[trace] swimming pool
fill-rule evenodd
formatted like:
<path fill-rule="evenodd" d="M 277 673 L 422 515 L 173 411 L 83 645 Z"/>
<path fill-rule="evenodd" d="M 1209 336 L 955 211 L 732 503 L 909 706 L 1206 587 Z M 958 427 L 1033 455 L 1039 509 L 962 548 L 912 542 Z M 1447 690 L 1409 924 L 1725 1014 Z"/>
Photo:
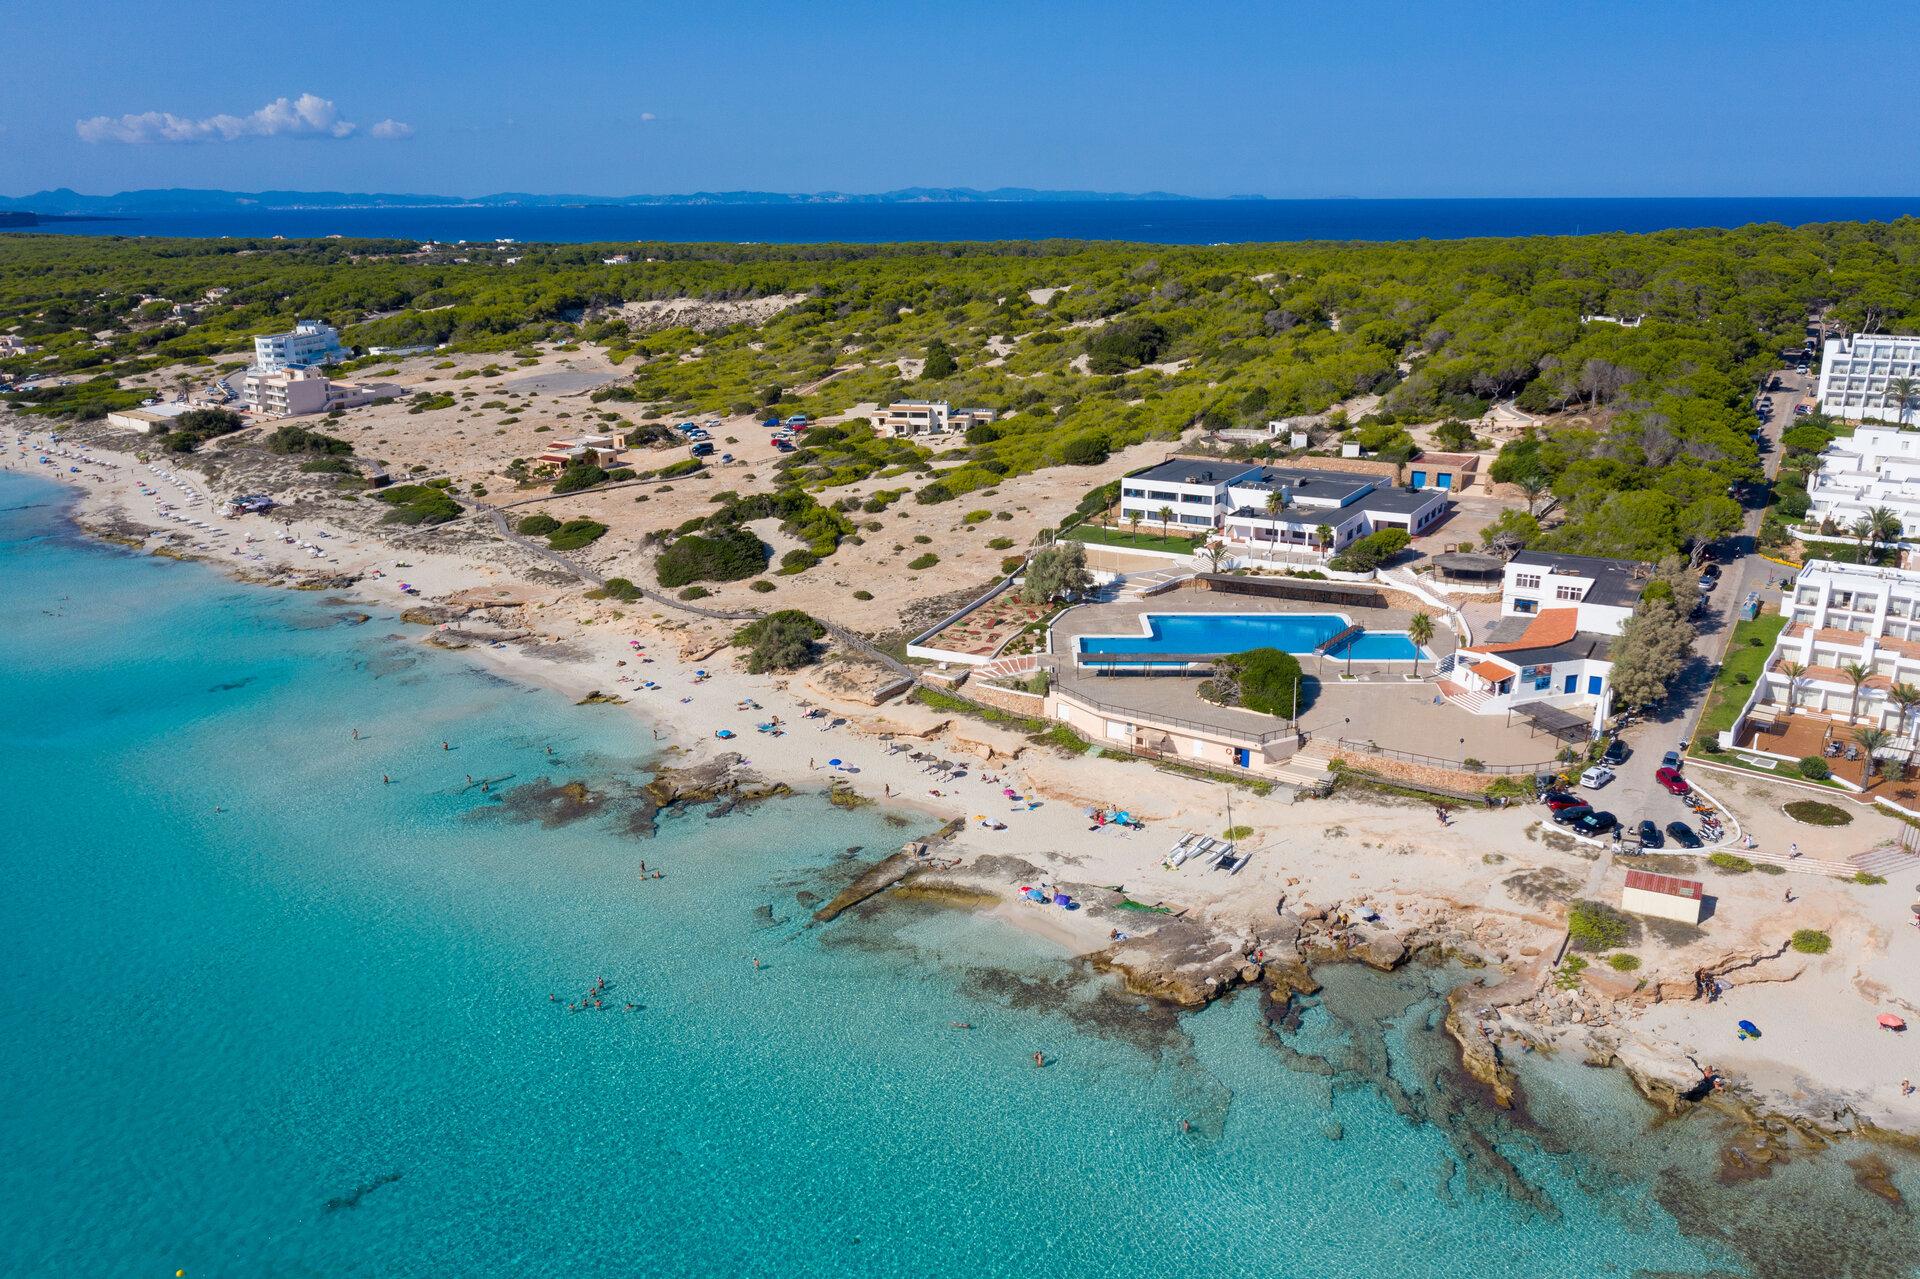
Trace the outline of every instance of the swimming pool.
<path fill-rule="evenodd" d="M 1144 614 L 1141 620 L 1145 633 L 1137 636 L 1091 635 L 1076 637 L 1076 650 L 1083 661 L 1149 664 L 1171 657 L 1212 657 L 1266 646 L 1299 655 L 1311 654 L 1353 624 L 1344 614 Z M 1360 629 L 1327 651 L 1330 657 L 1366 661 L 1411 661 L 1431 657 L 1403 632 L 1370 632 Z"/>

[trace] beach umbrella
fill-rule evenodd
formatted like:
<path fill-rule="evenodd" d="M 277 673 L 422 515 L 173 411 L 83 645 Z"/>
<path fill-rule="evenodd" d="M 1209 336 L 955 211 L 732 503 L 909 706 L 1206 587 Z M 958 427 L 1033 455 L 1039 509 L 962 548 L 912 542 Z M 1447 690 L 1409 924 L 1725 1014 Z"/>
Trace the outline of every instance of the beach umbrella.
<path fill-rule="evenodd" d="M 842 762 L 839 758 L 833 758 L 828 761 L 828 767 L 839 767 Z"/>
<path fill-rule="evenodd" d="M 1756 1037 L 1760 1037 L 1760 1032 L 1757 1026 L 1749 1020 L 1742 1019 L 1737 1024 L 1738 1028 L 1744 1036 Z"/>
<path fill-rule="evenodd" d="M 1878 1016 L 1877 1022 L 1880 1027 L 1891 1030 L 1904 1030 L 1906 1026 L 1904 1019 L 1895 1014 L 1889 1013 L 1883 1013 Z"/>

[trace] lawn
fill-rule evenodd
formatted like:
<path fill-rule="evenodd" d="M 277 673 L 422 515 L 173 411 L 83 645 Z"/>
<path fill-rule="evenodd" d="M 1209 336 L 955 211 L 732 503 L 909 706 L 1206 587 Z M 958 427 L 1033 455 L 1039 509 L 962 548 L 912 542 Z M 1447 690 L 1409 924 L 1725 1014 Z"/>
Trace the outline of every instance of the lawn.
<path fill-rule="evenodd" d="M 1166 535 L 1084 524 L 1071 528 L 1064 536 L 1087 543 L 1123 548 L 1168 552 L 1179 554 L 1191 553 L 1199 539 L 1193 536 Z"/>
<path fill-rule="evenodd" d="M 1707 707 L 1693 740 L 1703 746 L 1716 746 L 1719 734 L 1730 729 L 1752 691 L 1752 685 L 1762 672 L 1786 620 L 1778 614 L 1764 614 L 1754 619 L 1739 622 L 1736 626 L 1723 664 L 1710 691 Z"/>

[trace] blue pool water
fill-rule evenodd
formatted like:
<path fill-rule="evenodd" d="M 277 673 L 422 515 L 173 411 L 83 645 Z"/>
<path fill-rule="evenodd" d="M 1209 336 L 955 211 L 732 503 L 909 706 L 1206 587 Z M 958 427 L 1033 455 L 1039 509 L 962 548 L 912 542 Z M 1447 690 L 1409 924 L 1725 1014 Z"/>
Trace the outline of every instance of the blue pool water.
<path fill-rule="evenodd" d="M 1218 656 L 1266 646 L 1296 654 L 1309 654 L 1350 625 L 1349 619 L 1339 614 L 1262 614 L 1146 614 L 1143 619 L 1150 633 L 1142 636 L 1080 636 L 1077 641 L 1082 656 L 1126 656 L 1149 662 L 1159 655 Z M 1329 656 L 1376 661 L 1411 661 L 1429 656 L 1403 633 L 1362 631 L 1329 650 Z"/>
<path fill-rule="evenodd" d="M 827 893 L 910 832 L 804 795 L 721 818 L 672 817 L 641 839 L 624 798 L 643 774 L 645 729 L 620 707 L 575 707 L 419 645 L 390 615 L 352 626 L 348 605 L 231 584 L 204 567 L 132 555 L 70 536 L 53 485 L 0 473 L 0 750 L 10 787 L 0 873 L 0 1272 L 8 1275 L 541 1276 L 1105 1276 L 1124 1273 L 1287 1279 L 1368 1269 L 1403 1277 L 1753 1273 L 1738 1247 L 1758 1237 L 1793 1275 L 1891 1275 L 1854 1264 L 1909 1227 L 1867 1195 L 1862 1217 L 1817 1196 L 1851 1177 L 1807 1159 L 1764 1181 L 1720 1189 L 1710 1132 L 1657 1119 L 1618 1076 L 1571 1063 L 1528 1080 L 1538 1127 L 1494 1114 L 1463 1092 L 1440 1024 L 1447 971 L 1333 969 L 1295 1028 L 1269 1030 L 1256 993 L 1174 1019 L 987 919 L 891 904 L 811 927 L 806 894 Z M 588 781 L 605 806 L 571 814 L 541 779 Z M 562 1005 L 602 976 L 621 1011 L 573 1016 Z M 669 878 L 641 881 L 641 857 Z"/>

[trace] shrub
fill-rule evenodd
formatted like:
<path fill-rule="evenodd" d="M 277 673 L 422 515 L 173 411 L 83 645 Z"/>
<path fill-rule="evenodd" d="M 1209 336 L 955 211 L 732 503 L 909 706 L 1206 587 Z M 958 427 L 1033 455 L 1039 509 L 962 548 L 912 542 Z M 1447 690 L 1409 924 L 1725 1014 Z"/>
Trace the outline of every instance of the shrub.
<path fill-rule="evenodd" d="M 1024 556 L 1015 555 L 1004 557 L 1000 564 L 1000 572 L 1004 575 L 1012 574 L 1021 568 L 1025 561 Z"/>
<path fill-rule="evenodd" d="M 1794 932 L 1791 939 L 1791 948 L 1798 953 L 1816 955 L 1827 953 L 1831 946 L 1831 939 L 1825 932 L 1809 929 L 1801 929 Z"/>
<path fill-rule="evenodd" d="M 343 459 L 336 457 L 318 457 L 301 463 L 298 469 L 303 473 L 326 474 L 350 474 L 354 472 L 353 466 Z M 483 490 L 476 487 L 475 492 L 483 494 Z"/>
<path fill-rule="evenodd" d="M 1613 949 L 1625 943 L 1631 935 L 1631 923 L 1621 913 L 1602 903 L 1589 900 L 1580 900 L 1571 905 L 1568 915 L 1568 929 L 1571 945 L 1580 951 L 1597 952 Z"/>
<path fill-rule="evenodd" d="M 1270 646 L 1220 658 L 1215 662 L 1214 677 L 1203 685 L 1203 695 L 1211 694 L 1214 700 L 1266 714 L 1290 718 L 1310 704 L 1310 698 L 1304 696 L 1302 672 L 1297 658 Z"/>
<path fill-rule="evenodd" d="M 767 557 L 766 549 L 757 537 L 745 529 L 733 528 L 712 536 L 690 535 L 676 540 L 661 553 L 656 563 L 656 574 L 662 586 L 679 587 L 699 580 L 730 581 L 756 576 L 764 570 Z"/>
<path fill-rule="evenodd" d="M 1749 860 L 1732 853 L 1722 851 L 1711 854 L 1708 858 L 1710 864 L 1726 873 L 1733 874 L 1747 873 L 1754 869 L 1753 863 Z"/>
<path fill-rule="evenodd" d="M 815 658 L 815 642 L 825 635 L 825 628 L 811 616 L 799 610 L 787 609 L 772 613 L 739 629 L 733 637 L 733 645 L 749 648 L 748 667 L 753 674 L 771 670 L 791 670 L 810 664 Z"/>
<path fill-rule="evenodd" d="M 279 454 L 304 453 L 339 456 L 353 453 L 353 446 L 347 441 L 292 425 L 285 425 L 276 429 L 266 437 L 265 442 L 270 451 Z"/>
<path fill-rule="evenodd" d="M 1579 955 L 1568 954 L 1555 971 L 1553 980 L 1555 987 L 1566 992 L 1577 989 L 1581 983 L 1580 975 L 1588 966 L 1588 961 Z"/>
<path fill-rule="evenodd" d="M 820 557 L 805 548 L 795 548 L 786 552 L 782 557 L 780 571 L 784 574 L 798 574 L 820 563 Z"/>
<path fill-rule="evenodd" d="M 774 591 L 777 587 L 769 580 L 762 578 L 750 583 L 750 589 L 760 593 L 768 593 Z"/>
<path fill-rule="evenodd" d="M 1107 437 L 1099 434 L 1087 434 L 1068 439 L 1059 450 L 1060 461 L 1070 465 L 1098 465 L 1105 462 L 1111 453 Z"/>
<path fill-rule="evenodd" d="M 685 458 L 669 464 L 656 472 L 656 478 L 671 479 L 691 474 L 703 469 L 704 463 L 700 458 Z"/>
<path fill-rule="evenodd" d="M 1003 537 L 994 537 L 987 542 L 988 549 L 1007 550 L 1012 548 L 1015 544 L 1011 538 Z"/>
<path fill-rule="evenodd" d="M 1799 800 L 1784 804 L 1784 811 L 1795 820 L 1805 824 L 1824 827 L 1836 827 L 1850 824 L 1852 817 L 1848 812 L 1834 805 L 1812 800 Z"/>
<path fill-rule="evenodd" d="M 708 597 L 712 593 L 705 586 L 694 585 L 685 588 L 678 593 L 678 598 L 684 601 L 694 601 Z"/>
<path fill-rule="evenodd" d="M 563 551 L 581 548 L 597 540 L 608 531 L 608 525 L 589 519 L 580 518 L 566 521 L 550 533 L 548 540 L 550 548 Z"/>
<path fill-rule="evenodd" d="M 608 597 L 624 602 L 630 603 L 642 598 L 641 590 L 628 579 L 621 577 L 607 579 L 603 590 Z"/>
<path fill-rule="evenodd" d="M 1166 328 L 1152 320 L 1134 319 L 1115 322 L 1102 327 L 1089 336 L 1086 345 L 1090 371 L 1095 374 L 1107 375 L 1127 372 L 1144 364 L 1155 362 L 1172 338 Z"/>
<path fill-rule="evenodd" d="M 177 453 L 190 453 L 206 440 L 238 431 L 245 426 L 244 419 L 226 409 L 196 409 L 180 415 L 173 420 L 173 429 L 159 439 L 166 451 Z"/>
<path fill-rule="evenodd" d="M 1861 869 L 1852 878 L 1852 882 L 1862 885 L 1883 885 L 1888 881 L 1884 877 Z"/>
<path fill-rule="evenodd" d="M 1388 561 L 1407 546 L 1411 539 L 1406 530 L 1397 528 L 1383 528 L 1352 543 L 1329 561 L 1329 566 L 1338 571 L 1353 572 L 1368 572 Z"/>
<path fill-rule="evenodd" d="M 913 571 L 918 571 L 930 568 L 939 563 L 939 558 L 936 554 L 929 552 L 917 557 L 908 563 L 907 568 Z"/>
<path fill-rule="evenodd" d="M 1796 768 L 1803 778 L 1816 781 L 1825 781 L 1831 777 L 1831 768 L 1823 758 L 1810 756 L 1800 759 Z"/>
<path fill-rule="evenodd" d="M 458 502 L 439 489 L 422 485 L 398 485 L 379 491 L 376 495 L 377 499 L 394 507 L 383 519 L 384 523 L 412 525 L 437 525 L 458 517 L 462 510 Z"/>
<path fill-rule="evenodd" d="M 871 601 L 874 597 L 870 591 L 859 589 L 852 592 L 852 597 L 857 600 L 864 601 Z"/>
<path fill-rule="evenodd" d="M 584 490 L 607 481 L 609 476 L 607 471 L 593 463 L 576 462 L 567 466 L 554 483 L 552 492 L 562 494 Z"/>
<path fill-rule="evenodd" d="M 974 525 L 983 523 L 992 518 L 992 511 L 984 509 L 969 511 L 963 518 L 963 523 L 967 525 Z"/>
<path fill-rule="evenodd" d="M 1610 967 L 1619 972 L 1630 972 L 1641 968 L 1641 961 L 1638 956 L 1628 953 L 1617 953 L 1607 956 L 1606 961 Z"/>
<path fill-rule="evenodd" d="M 549 514 L 537 513 L 522 518 L 517 525 L 517 532 L 525 536 L 546 536 L 561 527 L 561 521 Z"/>

